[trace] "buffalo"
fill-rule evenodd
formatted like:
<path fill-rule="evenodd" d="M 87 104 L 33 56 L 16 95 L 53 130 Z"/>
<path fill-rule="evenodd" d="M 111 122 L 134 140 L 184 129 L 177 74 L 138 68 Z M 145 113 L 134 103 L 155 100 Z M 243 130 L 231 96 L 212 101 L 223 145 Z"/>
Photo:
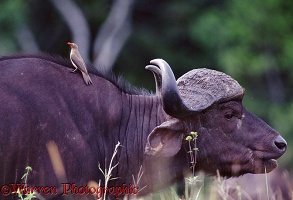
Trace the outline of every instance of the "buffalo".
<path fill-rule="evenodd" d="M 89 190 L 89 181 L 108 188 L 109 197 L 117 197 L 110 189 L 124 188 L 118 193 L 119 198 L 128 193 L 140 196 L 146 195 L 181 181 L 191 170 L 202 171 L 212 175 L 219 174 L 226 177 L 238 176 L 247 173 L 261 173 L 272 171 L 277 165 L 276 159 L 283 155 L 286 150 L 286 141 L 272 128 L 245 108 L 242 103 L 244 89 L 232 78 L 224 73 L 208 69 L 193 69 L 176 80 L 168 63 L 161 59 L 152 60 L 146 68 L 154 74 L 156 85 L 156 93 L 151 93 L 138 89 L 111 75 L 106 75 L 93 69 L 89 70 L 93 84 L 89 86 L 85 85 L 80 74 L 68 73 L 72 65 L 68 59 L 41 54 L 39 55 L 21 55 L 5 56 L 0 58 L 0 138 L 0 186 L 9 186 L 6 190 L 2 190 L 0 196 L 9 199 L 17 198 L 16 194 L 10 194 L 7 190 L 12 190 L 15 185 L 23 183 L 27 186 L 38 188 L 34 191 L 46 198 L 62 199 L 69 196 L 75 199 L 98 198 L 94 187 Z M 192 132 L 197 132 L 198 136 L 195 142 L 191 144 L 185 139 Z M 105 171 L 110 168 L 112 180 L 105 181 Z M 26 178 L 22 179 L 28 165 L 32 169 Z M 191 164 L 190 148 L 195 151 L 195 159 Z M 39 187 L 53 187 L 50 193 Z M 48 146 L 56 147 L 52 151 Z M 69 186 L 73 187 L 77 190 L 70 190 Z"/>

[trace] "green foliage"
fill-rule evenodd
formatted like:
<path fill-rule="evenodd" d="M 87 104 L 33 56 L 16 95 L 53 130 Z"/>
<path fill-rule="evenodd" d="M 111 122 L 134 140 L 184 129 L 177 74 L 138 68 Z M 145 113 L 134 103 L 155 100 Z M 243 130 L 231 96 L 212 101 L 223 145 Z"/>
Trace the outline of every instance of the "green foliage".
<path fill-rule="evenodd" d="M 190 142 L 192 139 L 192 137 L 190 136 L 188 136 L 184 139 Z"/>
<path fill-rule="evenodd" d="M 277 63 L 281 62 L 282 56 L 288 48 L 285 44 L 291 45 L 292 41 L 292 16 L 289 11 L 284 11 L 282 1 L 272 0 L 265 3 L 250 0 L 246 1 L 241 1 L 233 0 L 226 6 L 219 9 L 219 7 L 211 7 L 198 18 L 191 23 L 191 36 L 194 41 L 198 41 L 204 47 L 206 52 L 211 55 L 222 69 L 238 79 L 243 79 L 246 75 L 253 76 L 258 76 L 264 74 L 271 64 L 268 57 L 272 57 L 277 60 Z"/>
<path fill-rule="evenodd" d="M 188 153 L 190 157 L 190 161 L 192 172 L 193 178 L 195 177 L 195 173 L 196 159 L 196 155 L 198 150 L 196 142 L 197 142 L 198 133 L 192 131 L 188 136 L 184 139 L 188 141 L 189 149 Z"/>
<path fill-rule="evenodd" d="M 293 169 L 293 164 L 292 162 L 293 158 L 293 154 L 290 152 L 293 152 L 293 147 L 289 144 L 293 144 L 292 130 L 293 118 L 293 102 L 292 102 L 285 105 L 272 105 L 270 108 L 270 112 L 268 113 L 269 117 L 269 120 L 274 128 L 285 138 L 286 138 L 288 144 L 288 148 L 286 153 L 279 159 L 279 163 L 283 166 L 287 166 L 287 170 Z"/>
<path fill-rule="evenodd" d="M 35 193 L 31 193 L 28 191 L 26 191 L 23 193 L 24 192 L 18 189 L 16 193 L 17 194 L 19 199 L 22 200 L 29 200 L 34 199 L 37 197 L 33 194 Z M 25 169 L 26 171 L 22 177 L 21 179 L 25 180 L 24 181 L 24 183 L 25 185 L 23 189 L 26 190 L 27 185 L 27 181 L 29 174 L 30 171 L 31 173 L 32 169 L 30 166 L 27 166 Z"/>
<path fill-rule="evenodd" d="M 2 54 L 6 54 L 14 52 L 18 50 L 17 44 L 15 39 L 13 36 L 15 31 L 17 31 L 19 26 L 24 22 L 26 17 L 25 12 L 26 6 L 26 2 L 21 0 L 15 0 L 11 1 L 7 0 L 2 0 L 4 1 L 0 1 L 0 39 L 1 43 L 0 50 L 0 55 Z"/>
<path fill-rule="evenodd" d="M 25 12 L 26 6 L 25 8 L 26 3 L 20 0 L 8 1 L 10 0 L 5 0 L 0 2 L 0 10 L 1 8 L 0 17 L 0 23 L 2 28 L 5 28 L 1 30 L 4 31 L 2 30 L 9 31 L 13 31 L 15 27 L 16 28 L 23 23 L 24 19 Z"/>

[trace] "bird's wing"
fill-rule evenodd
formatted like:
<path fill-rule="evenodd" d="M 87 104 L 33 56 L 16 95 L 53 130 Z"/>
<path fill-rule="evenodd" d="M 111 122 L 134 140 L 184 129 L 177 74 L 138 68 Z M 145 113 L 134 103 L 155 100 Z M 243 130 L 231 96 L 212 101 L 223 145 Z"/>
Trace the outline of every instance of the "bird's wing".
<path fill-rule="evenodd" d="M 88 74 L 88 72 L 86 66 L 86 65 L 80 54 L 75 52 L 75 54 L 74 52 L 71 56 L 72 63 L 73 62 L 79 70 L 87 74 Z"/>

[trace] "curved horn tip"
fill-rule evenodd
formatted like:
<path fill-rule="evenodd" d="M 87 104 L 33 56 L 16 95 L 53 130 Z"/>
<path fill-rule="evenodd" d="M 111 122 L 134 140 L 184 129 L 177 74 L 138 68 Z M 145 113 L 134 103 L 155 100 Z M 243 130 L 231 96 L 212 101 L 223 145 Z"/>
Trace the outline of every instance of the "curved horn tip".
<path fill-rule="evenodd" d="M 150 70 L 151 71 L 154 67 L 158 67 L 154 65 L 148 65 L 144 67 L 146 68 L 144 69 Z"/>
<path fill-rule="evenodd" d="M 152 64 L 160 65 L 158 64 L 162 63 L 168 63 L 166 61 L 160 58 L 156 58 L 158 59 L 154 59 L 149 62 Z"/>
<path fill-rule="evenodd" d="M 151 71 L 155 71 L 156 72 L 161 73 L 161 71 L 159 67 L 155 65 L 148 65 L 144 68 Z"/>

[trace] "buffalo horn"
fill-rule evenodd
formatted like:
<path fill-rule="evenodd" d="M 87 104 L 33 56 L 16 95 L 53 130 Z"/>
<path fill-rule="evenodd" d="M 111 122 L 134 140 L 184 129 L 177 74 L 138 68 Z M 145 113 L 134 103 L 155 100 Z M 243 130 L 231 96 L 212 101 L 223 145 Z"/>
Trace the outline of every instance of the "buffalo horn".
<path fill-rule="evenodd" d="M 183 102 L 180 96 L 175 77 L 170 67 L 167 62 L 161 59 L 155 59 L 150 61 L 151 65 L 146 66 L 146 69 L 152 71 L 154 75 L 156 80 L 157 94 L 160 94 L 162 98 L 164 111 L 169 115 L 173 117 L 178 118 L 193 114 L 195 111 L 190 110 Z"/>
<path fill-rule="evenodd" d="M 155 79 L 156 85 L 156 94 L 159 95 L 161 94 L 162 82 L 162 77 L 161 70 L 156 66 L 152 65 L 148 65 L 144 68 L 151 71 L 152 71 Z"/>

